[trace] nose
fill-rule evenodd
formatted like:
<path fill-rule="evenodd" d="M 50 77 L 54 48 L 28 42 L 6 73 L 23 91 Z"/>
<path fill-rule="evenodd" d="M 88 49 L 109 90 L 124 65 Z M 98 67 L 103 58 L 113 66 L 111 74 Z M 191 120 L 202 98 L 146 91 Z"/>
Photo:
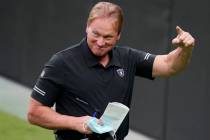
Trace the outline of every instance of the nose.
<path fill-rule="evenodd" d="M 105 41 L 103 37 L 99 37 L 101 38 L 98 38 L 97 43 L 98 46 L 104 46 L 105 45 Z"/>

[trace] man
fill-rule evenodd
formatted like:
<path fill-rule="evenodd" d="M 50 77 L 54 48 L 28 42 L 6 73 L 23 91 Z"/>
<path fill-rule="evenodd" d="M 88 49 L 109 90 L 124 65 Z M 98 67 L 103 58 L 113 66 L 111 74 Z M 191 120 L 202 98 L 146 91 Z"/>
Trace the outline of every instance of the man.
<path fill-rule="evenodd" d="M 88 18 L 86 31 L 87 35 L 80 43 L 55 54 L 46 65 L 35 86 L 34 86 L 30 101 L 28 115 L 28 119 L 30 123 L 46 128 L 56 130 L 57 140 L 77 140 L 94 136 L 86 124 L 94 112 L 97 112 L 99 119 L 105 108 L 109 102 L 120 102 L 130 107 L 133 84 L 135 76 L 140 76 L 152 79 L 156 77 L 163 77 L 175 75 L 184 69 L 187 65 L 190 59 L 195 42 L 193 37 L 187 32 L 183 31 L 180 27 L 176 26 L 177 36 L 172 40 L 172 44 L 177 48 L 167 55 L 154 55 L 130 48 L 126 47 L 114 47 L 120 38 L 121 29 L 123 21 L 123 16 L 121 8 L 117 5 L 106 2 L 98 2 L 92 9 Z M 127 116 L 116 133 L 117 140 L 123 140 L 126 135 L 127 135 L 129 127 L 128 116 Z M 100 135 L 91 139 L 104 139 Z M 56 103 L 56 111 L 50 108 Z"/>

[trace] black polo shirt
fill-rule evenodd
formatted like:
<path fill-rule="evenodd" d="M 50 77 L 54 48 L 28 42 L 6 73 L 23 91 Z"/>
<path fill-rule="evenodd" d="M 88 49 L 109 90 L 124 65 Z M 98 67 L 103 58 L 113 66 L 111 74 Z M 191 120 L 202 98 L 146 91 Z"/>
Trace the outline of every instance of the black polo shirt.
<path fill-rule="evenodd" d="M 44 68 L 33 89 L 32 97 L 43 104 L 50 107 L 56 104 L 56 111 L 63 114 L 74 116 L 81 116 L 88 115 L 92 116 L 93 112 L 98 111 L 98 117 L 101 116 L 109 102 L 119 102 L 124 104 L 130 108 L 134 78 L 136 76 L 140 76 L 152 79 L 152 69 L 155 55 L 127 47 L 120 47 L 116 46 L 109 54 L 111 59 L 107 66 L 103 67 L 99 62 L 98 58 L 92 54 L 87 45 L 86 39 L 83 39 L 80 43 L 70 47 L 62 51 L 57 53 L 46 63 Z M 57 134 L 61 136 L 66 140 L 74 137 L 80 139 L 84 135 L 77 132 L 68 130 L 58 130 Z M 128 115 L 118 130 L 117 135 L 118 138 L 123 139 L 127 135 L 129 127 Z"/>

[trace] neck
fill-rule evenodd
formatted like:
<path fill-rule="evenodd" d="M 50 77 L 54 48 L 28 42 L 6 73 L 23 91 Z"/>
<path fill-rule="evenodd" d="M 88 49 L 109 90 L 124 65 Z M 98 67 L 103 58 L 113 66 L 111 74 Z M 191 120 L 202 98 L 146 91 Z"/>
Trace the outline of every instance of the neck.
<path fill-rule="evenodd" d="M 104 56 L 100 58 L 100 59 L 99 63 L 105 67 L 106 67 L 110 60 L 110 58 L 108 54 Z"/>

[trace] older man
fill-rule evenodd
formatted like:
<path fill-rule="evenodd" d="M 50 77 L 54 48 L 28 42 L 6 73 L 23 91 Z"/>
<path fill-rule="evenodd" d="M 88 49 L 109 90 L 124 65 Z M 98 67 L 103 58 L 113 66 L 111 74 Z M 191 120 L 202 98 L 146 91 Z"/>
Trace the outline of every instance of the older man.
<path fill-rule="evenodd" d="M 172 44 L 177 48 L 170 53 L 163 55 L 155 55 L 138 50 L 126 47 L 119 47 L 115 45 L 120 38 L 123 19 L 123 13 L 121 8 L 117 5 L 107 2 L 99 2 L 91 10 L 88 18 L 86 30 L 87 36 L 79 43 L 55 54 L 45 66 L 33 90 L 30 101 L 28 115 L 28 120 L 33 124 L 46 128 L 56 130 L 57 140 L 65 140 L 94 139 L 106 139 L 106 135 L 97 135 L 93 134 L 86 124 L 94 112 L 97 112 L 98 118 L 101 116 L 106 107 L 109 102 L 119 102 L 129 107 L 130 108 L 133 85 L 135 76 L 140 76 L 152 79 L 156 77 L 164 77 L 174 75 L 183 70 L 187 65 L 190 59 L 195 42 L 193 37 L 189 33 L 184 31 L 180 27 L 176 27 L 177 36 L 172 40 Z M 117 140 L 123 140 L 128 132 L 129 126 L 128 115 L 116 133 Z M 56 110 L 50 109 L 56 102 Z"/>

